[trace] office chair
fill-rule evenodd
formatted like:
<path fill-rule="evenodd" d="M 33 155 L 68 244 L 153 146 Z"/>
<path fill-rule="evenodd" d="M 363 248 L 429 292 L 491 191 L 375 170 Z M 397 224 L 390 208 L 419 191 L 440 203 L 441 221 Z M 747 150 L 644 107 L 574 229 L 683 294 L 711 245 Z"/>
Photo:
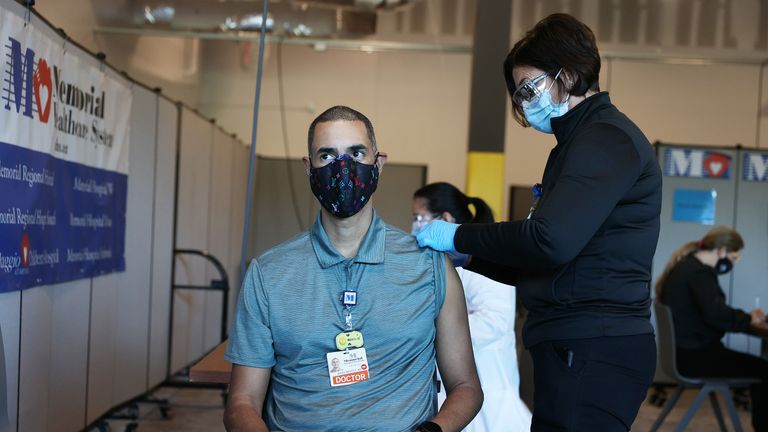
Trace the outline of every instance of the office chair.
<path fill-rule="evenodd" d="M 758 379 L 744 378 L 691 378 L 681 375 L 677 369 L 676 358 L 676 348 L 674 332 L 674 326 L 671 309 L 667 306 L 655 302 L 654 306 L 657 323 L 660 365 L 663 371 L 676 381 L 679 386 L 677 390 L 665 404 L 659 417 L 651 428 L 651 432 L 657 431 L 685 389 L 700 389 L 694 400 L 675 430 L 677 432 L 682 432 L 691 420 L 707 396 L 710 400 L 721 431 L 728 432 L 717 400 L 716 393 L 720 393 L 724 399 L 736 432 L 743 431 L 733 400 L 731 388 L 744 388 L 756 383 Z"/>

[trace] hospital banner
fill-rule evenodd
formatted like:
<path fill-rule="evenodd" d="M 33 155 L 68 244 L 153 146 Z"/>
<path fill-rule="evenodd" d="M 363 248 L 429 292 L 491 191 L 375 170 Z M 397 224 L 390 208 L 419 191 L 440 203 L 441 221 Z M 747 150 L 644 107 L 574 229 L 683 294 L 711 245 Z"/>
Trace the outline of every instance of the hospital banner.
<path fill-rule="evenodd" d="M 0 293 L 43 285 L 65 282 L 125 270 L 125 237 L 129 150 L 129 127 L 132 93 L 128 83 L 105 74 L 105 68 L 74 49 L 68 52 L 66 43 L 56 36 L 47 36 L 48 29 L 39 29 L 13 13 L 0 9 L 0 46 L 2 50 L 0 98 Z"/>

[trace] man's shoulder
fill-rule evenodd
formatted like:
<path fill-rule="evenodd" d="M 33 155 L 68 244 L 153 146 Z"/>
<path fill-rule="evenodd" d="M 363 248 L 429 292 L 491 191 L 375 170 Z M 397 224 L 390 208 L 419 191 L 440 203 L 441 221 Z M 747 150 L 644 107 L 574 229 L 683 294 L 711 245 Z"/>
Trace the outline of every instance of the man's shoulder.
<path fill-rule="evenodd" d="M 307 256 L 314 254 L 309 231 L 305 231 L 282 243 L 267 250 L 257 257 L 256 260 L 262 269 L 274 266 L 285 266 L 295 263 L 299 265 L 306 260 Z"/>
<path fill-rule="evenodd" d="M 386 244 L 387 252 L 409 253 L 422 254 L 432 254 L 434 251 L 428 248 L 420 248 L 416 240 L 416 237 L 394 226 L 385 223 L 386 235 Z"/>

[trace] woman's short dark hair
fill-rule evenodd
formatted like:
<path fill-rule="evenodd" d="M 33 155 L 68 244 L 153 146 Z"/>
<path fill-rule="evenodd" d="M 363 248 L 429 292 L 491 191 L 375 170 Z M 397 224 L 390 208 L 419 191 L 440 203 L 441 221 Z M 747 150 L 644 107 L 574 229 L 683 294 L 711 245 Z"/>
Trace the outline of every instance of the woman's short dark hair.
<path fill-rule="evenodd" d="M 601 61 L 594 34 L 589 27 L 569 14 L 556 13 L 542 19 L 515 44 L 504 62 L 504 73 L 510 97 L 515 93 L 516 85 L 512 72 L 515 66 L 530 66 L 541 70 L 554 78 L 561 68 L 570 75 L 573 80 L 569 87 L 566 87 L 564 74 L 561 74 L 556 84 L 562 95 L 566 93 L 580 97 L 590 90 L 599 91 L 599 76 Z M 528 126 L 522 108 L 513 103 L 513 116 L 522 126 Z"/>
<path fill-rule="evenodd" d="M 437 214 L 448 212 L 455 220 L 458 224 L 469 223 L 493 223 L 494 219 L 492 210 L 482 198 L 474 197 L 468 197 L 457 188 L 449 183 L 441 182 L 426 185 L 418 190 L 414 194 L 414 198 L 423 198 L 426 202 L 426 206 L 430 213 Z M 474 206 L 474 214 L 473 214 L 468 205 Z"/>

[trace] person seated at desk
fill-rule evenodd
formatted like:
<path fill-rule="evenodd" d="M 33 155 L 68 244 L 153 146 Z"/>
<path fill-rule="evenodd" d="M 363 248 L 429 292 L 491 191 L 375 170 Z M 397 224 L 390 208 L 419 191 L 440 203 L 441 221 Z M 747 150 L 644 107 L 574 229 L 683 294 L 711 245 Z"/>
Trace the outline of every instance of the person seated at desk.
<path fill-rule="evenodd" d="M 473 421 L 465 428 L 463 432 L 497 432 L 530 431 L 532 414 L 520 397 L 519 388 L 519 376 L 514 326 L 515 320 L 515 287 L 503 284 L 463 268 L 469 261 L 469 256 L 453 252 L 450 256 L 462 282 L 469 316 L 470 333 L 479 376 L 485 397 L 483 406 Z M 412 205 L 414 219 L 412 229 L 414 235 L 424 226 L 435 220 L 442 220 L 454 223 L 494 223 L 492 209 L 480 198 L 467 196 L 450 183 L 439 182 L 426 185 L 415 192 Z M 441 391 L 439 401 L 443 399 L 445 394 Z M 474 215 L 470 209 L 470 204 L 474 209 Z"/>
<path fill-rule="evenodd" d="M 725 348 L 721 340 L 726 332 L 735 332 L 768 334 L 768 325 L 764 311 L 758 307 L 748 313 L 728 306 L 725 301 L 725 295 L 718 281 L 718 276 L 730 271 L 741 256 L 744 245 L 743 239 L 736 230 L 726 227 L 716 227 L 709 231 L 703 239 L 685 244 L 673 254 L 656 284 L 657 300 L 670 307 L 674 322 L 677 351 L 677 367 L 682 375 L 692 377 L 740 377 L 759 378 L 761 382 L 751 387 L 752 409 L 752 423 L 756 432 L 768 432 L 768 362 L 757 357 Z"/>
<path fill-rule="evenodd" d="M 309 157 L 304 158 L 311 189 L 322 207 L 311 229 L 253 259 L 240 295 L 225 359 L 234 364 L 224 423 L 229 431 L 460 431 L 479 411 L 483 398 L 473 358 L 464 298 L 457 274 L 445 254 L 419 248 L 413 236 L 385 224 L 370 203 L 387 155 L 378 152 L 373 127 L 366 116 L 348 107 L 338 106 L 326 110 L 311 123 L 308 133 Z M 449 397 L 438 412 L 436 405 L 435 360 L 441 372 Z"/>

